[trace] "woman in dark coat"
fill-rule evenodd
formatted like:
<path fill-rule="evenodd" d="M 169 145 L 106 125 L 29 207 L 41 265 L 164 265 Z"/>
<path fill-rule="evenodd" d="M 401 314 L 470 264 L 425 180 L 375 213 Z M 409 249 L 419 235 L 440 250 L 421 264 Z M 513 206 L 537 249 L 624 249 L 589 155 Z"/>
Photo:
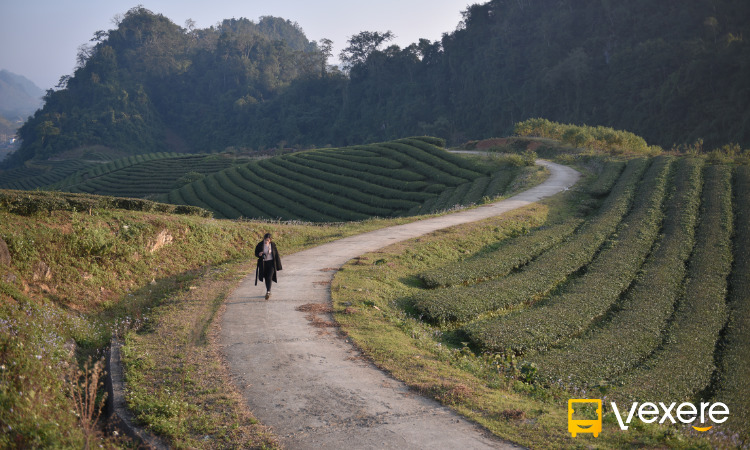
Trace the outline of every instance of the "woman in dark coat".
<path fill-rule="evenodd" d="M 257 244 L 255 249 L 255 253 L 258 258 L 256 270 L 256 278 L 255 283 L 257 286 L 258 280 L 265 281 L 266 289 L 265 299 L 269 299 L 271 295 L 271 288 L 272 282 L 277 282 L 277 277 L 276 272 L 282 270 L 280 257 L 275 244 L 272 240 L 272 234 L 266 233 L 262 241 Z"/>

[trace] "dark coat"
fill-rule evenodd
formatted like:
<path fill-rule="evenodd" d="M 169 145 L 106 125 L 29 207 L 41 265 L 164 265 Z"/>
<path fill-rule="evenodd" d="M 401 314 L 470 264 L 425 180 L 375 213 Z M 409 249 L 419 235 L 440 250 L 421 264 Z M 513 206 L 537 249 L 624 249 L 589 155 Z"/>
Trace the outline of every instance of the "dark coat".
<path fill-rule="evenodd" d="M 273 257 L 272 261 L 275 269 L 273 274 L 272 281 L 277 282 L 276 272 L 282 270 L 282 266 L 279 254 L 276 246 L 274 242 L 271 242 L 271 245 Z M 259 280 L 262 282 L 264 281 L 264 272 L 262 269 L 263 261 L 263 257 L 259 255 L 256 267 L 256 277 L 255 284 L 257 284 Z M 263 241 L 260 241 L 255 248 L 255 255 L 257 256 L 263 252 Z"/>

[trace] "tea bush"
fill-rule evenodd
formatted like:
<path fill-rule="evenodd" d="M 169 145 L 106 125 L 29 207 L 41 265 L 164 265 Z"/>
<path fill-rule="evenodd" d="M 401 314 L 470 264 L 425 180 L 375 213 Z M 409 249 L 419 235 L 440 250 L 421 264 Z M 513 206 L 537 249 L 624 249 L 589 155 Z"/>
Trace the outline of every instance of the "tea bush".
<path fill-rule="evenodd" d="M 332 216 L 339 220 L 362 220 L 368 216 L 351 210 L 352 204 L 351 200 L 317 188 L 319 187 L 309 185 L 276 172 L 273 167 L 269 167 L 260 163 L 251 163 L 244 167 L 265 181 L 263 185 L 266 189 L 275 191 L 293 201 L 305 204 L 313 208 L 320 213 Z M 297 199 L 311 198 L 315 202 L 304 202 Z M 244 176 L 246 172 L 241 172 Z"/>
<path fill-rule="evenodd" d="M 731 411 L 729 424 L 735 430 L 743 433 L 745 440 L 750 439 L 750 431 L 746 428 L 750 420 L 750 376 L 750 332 L 750 259 L 750 206 L 747 201 L 750 196 L 750 167 L 744 166 L 736 168 L 734 204 L 735 213 L 734 266 L 730 280 L 731 287 L 728 302 L 730 318 L 727 326 L 723 345 L 720 351 L 718 382 L 714 400 L 726 403 Z"/>
<path fill-rule="evenodd" d="M 570 219 L 563 223 L 545 226 L 531 231 L 526 234 L 510 239 L 501 246 L 493 251 L 424 272 L 418 275 L 427 288 L 431 289 L 474 284 L 480 282 L 508 275 L 511 271 L 524 265 L 540 254 L 560 243 L 571 235 L 581 223 L 582 219 Z"/>
<path fill-rule="evenodd" d="M 609 192 L 625 166 L 625 162 L 621 161 L 608 161 L 605 165 L 603 171 L 598 176 L 595 182 L 588 188 L 588 192 L 592 195 L 597 196 L 604 196 Z"/>

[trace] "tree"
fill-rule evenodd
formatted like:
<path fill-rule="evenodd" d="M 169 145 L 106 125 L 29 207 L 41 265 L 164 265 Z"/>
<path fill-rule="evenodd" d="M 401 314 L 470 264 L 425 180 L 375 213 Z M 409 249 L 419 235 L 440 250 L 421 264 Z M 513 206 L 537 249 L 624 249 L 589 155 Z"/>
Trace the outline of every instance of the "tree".
<path fill-rule="evenodd" d="M 333 41 L 327 38 L 323 38 L 318 45 L 322 55 L 323 56 L 321 68 L 321 76 L 325 76 L 327 65 L 327 61 L 332 55 Z"/>
<path fill-rule="evenodd" d="M 358 34 L 353 36 L 348 40 L 349 46 L 340 53 L 339 57 L 343 64 L 344 71 L 348 71 L 353 67 L 365 63 L 369 56 L 381 45 L 385 42 L 392 40 L 395 36 L 390 30 L 383 33 L 363 31 Z"/>

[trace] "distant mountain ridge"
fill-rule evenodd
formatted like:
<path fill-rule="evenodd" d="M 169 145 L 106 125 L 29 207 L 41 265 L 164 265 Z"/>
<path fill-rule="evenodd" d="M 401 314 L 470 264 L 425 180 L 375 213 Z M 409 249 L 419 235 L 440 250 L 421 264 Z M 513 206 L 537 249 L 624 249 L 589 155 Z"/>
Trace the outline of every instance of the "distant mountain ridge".
<path fill-rule="evenodd" d="M 43 105 L 42 98 L 46 92 L 24 76 L 12 73 L 4 69 L 0 71 L 0 115 L 11 121 L 19 119 L 24 120 Z"/>

